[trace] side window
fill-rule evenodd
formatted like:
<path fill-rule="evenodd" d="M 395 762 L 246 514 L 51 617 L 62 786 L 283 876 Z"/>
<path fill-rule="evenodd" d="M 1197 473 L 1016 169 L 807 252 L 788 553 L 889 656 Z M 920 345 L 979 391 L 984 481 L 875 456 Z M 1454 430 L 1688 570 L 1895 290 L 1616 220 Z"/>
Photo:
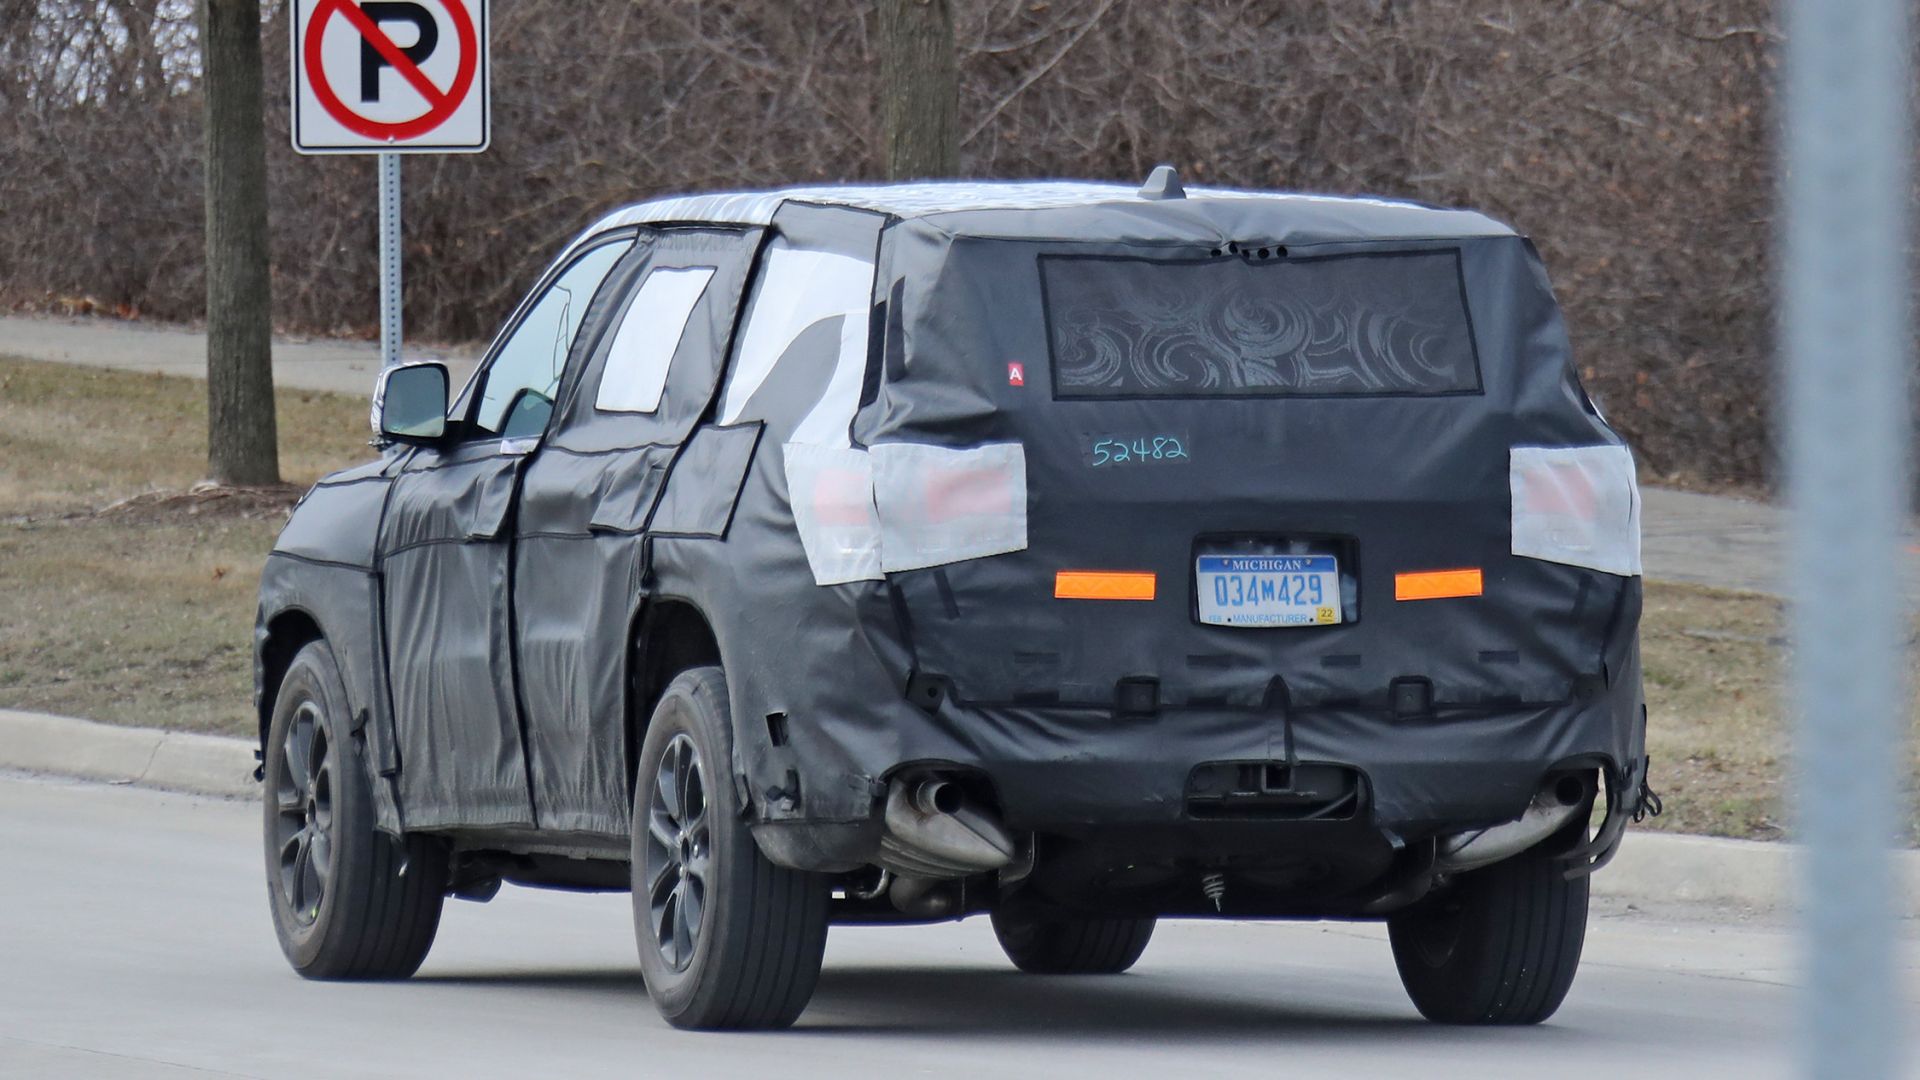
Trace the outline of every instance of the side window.
<path fill-rule="evenodd" d="M 571 345 L 596 290 L 619 258 L 631 247 L 631 241 L 602 244 L 582 254 L 546 289 L 495 354 L 485 374 L 475 419 L 477 434 L 538 435 L 551 408 Z M 523 431 L 537 418 L 541 426 Z M 510 409 L 513 431 L 506 431 Z"/>
<path fill-rule="evenodd" d="M 715 273 L 715 266 L 653 269 L 628 305 L 607 355 L 594 407 L 599 411 L 651 414 L 658 409 L 670 366 L 693 311 Z"/>

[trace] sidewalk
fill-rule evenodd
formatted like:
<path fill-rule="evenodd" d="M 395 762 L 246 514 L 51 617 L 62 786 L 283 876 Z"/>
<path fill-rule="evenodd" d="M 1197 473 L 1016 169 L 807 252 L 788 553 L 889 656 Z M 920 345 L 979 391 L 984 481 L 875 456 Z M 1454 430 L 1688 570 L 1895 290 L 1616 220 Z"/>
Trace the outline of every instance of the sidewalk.
<path fill-rule="evenodd" d="M 109 319 L 0 315 L 0 353 L 28 359 L 202 378 L 206 372 L 206 334 L 196 330 Z M 273 364 L 276 387 L 369 395 L 380 364 L 378 344 L 329 340 L 294 340 L 279 338 L 273 344 Z M 408 346 L 402 348 L 405 359 L 432 359 L 447 362 L 454 387 L 461 386 L 477 362 L 477 352 Z"/>
<path fill-rule="evenodd" d="M 1787 523 L 1785 510 L 1763 502 L 1659 488 L 1643 489 L 1643 565 L 1647 578 L 1777 595 L 1783 594 L 1781 575 L 1786 565 Z M 1920 548 L 1911 537 L 1904 561 L 1903 587 L 1911 604 L 1920 604 Z"/>

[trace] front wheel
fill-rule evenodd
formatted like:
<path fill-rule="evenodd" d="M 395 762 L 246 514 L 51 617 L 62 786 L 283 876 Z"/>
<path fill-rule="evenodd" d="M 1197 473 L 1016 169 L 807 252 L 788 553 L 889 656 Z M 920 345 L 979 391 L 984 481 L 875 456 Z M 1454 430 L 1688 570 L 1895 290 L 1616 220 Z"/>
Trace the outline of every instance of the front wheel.
<path fill-rule="evenodd" d="M 264 832 L 267 877 L 275 929 L 284 954 L 297 973 L 313 979 L 392 979 L 409 977 L 420 966 L 433 942 L 442 908 L 448 865 L 445 848 L 430 837 L 413 836 L 398 841 L 376 829 L 368 772 L 350 732 L 345 689 L 326 643 L 313 641 L 297 654 L 280 684 L 264 752 Z"/>
<path fill-rule="evenodd" d="M 1417 1009 L 1431 1021 L 1453 1024 L 1514 1025 L 1541 1023 L 1558 1009 L 1572 984 L 1583 949 L 1590 887 L 1585 876 L 1567 880 L 1563 865 L 1553 858 L 1555 845 L 1547 844 L 1485 868 L 1463 874 L 1449 889 L 1389 918 L 1390 943 L 1403 984 Z"/>
<path fill-rule="evenodd" d="M 658 1011 L 675 1027 L 698 1029 L 763 1029 L 790 1026 L 810 999 L 820 972 L 828 922 L 829 878 L 775 866 L 759 851 L 747 826 L 729 772 L 732 757 L 728 699 L 722 669 L 702 666 L 682 673 L 670 683 L 653 714 L 642 745 L 633 799 L 631 857 L 634 914 L 642 974 Z"/>

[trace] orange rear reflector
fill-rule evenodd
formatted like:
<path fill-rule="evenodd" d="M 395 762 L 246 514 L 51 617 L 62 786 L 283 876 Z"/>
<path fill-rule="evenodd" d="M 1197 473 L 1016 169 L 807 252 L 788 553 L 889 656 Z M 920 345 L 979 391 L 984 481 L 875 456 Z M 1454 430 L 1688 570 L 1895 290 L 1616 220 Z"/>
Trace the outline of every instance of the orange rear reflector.
<path fill-rule="evenodd" d="M 1395 597 L 1397 601 L 1423 600 L 1479 596 L 1483 594 L 1483 573 L 1479 568 L 1403 573 L 1395 574 Z"/>
<path fill-rule="evenodd" d="M 1055 598 L 1060 599 L 1151 601 L 1156 597 L 1156 574 L 1151 572 L 1062 570 L 1056 573 Z"/>

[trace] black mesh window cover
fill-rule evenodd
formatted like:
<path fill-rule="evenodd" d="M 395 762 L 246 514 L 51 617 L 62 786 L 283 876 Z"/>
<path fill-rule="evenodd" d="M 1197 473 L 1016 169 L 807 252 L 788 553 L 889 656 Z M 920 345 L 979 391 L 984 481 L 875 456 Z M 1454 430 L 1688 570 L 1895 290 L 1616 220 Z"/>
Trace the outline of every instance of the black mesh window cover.
<path fill-rule="evenodd" d="M 1479 394 L 1481 378 L 1457 248 L 1258 260 L 1236 255 L 1202 259 L 1175 260 L 1120 256 L 1041 255 L 1040 265 L 1056 399 Z"/>

